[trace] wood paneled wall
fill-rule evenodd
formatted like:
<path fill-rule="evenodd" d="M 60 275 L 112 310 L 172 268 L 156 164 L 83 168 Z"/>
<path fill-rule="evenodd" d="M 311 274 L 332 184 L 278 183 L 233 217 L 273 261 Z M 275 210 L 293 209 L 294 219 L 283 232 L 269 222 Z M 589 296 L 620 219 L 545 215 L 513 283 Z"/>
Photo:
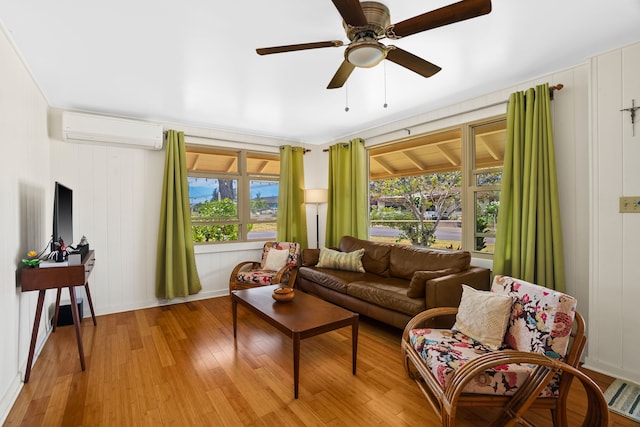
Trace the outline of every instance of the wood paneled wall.
<path fill-rule="evenodd" d="M 591 220 L 590 305 L 589 352 L 586 361 L 588 367 L 640 383 L 640 366 L 637 362 L 637 356 L 640 352 L 640 335 L 637 331 L 640 320 L 638 306 L 640 292 L 640 214 L 619 212 L 619 196 L 640 196 L 640 125 L 636 125 L 635 136 L 633 136 L 630 114 L 619 110 L 630 107 L 633 98 L 638 106 L 640 101 L 640 43 L 626 47 L 608 52 L 592 59 L 591 64 L 591 179 L 590 206 Z"/>

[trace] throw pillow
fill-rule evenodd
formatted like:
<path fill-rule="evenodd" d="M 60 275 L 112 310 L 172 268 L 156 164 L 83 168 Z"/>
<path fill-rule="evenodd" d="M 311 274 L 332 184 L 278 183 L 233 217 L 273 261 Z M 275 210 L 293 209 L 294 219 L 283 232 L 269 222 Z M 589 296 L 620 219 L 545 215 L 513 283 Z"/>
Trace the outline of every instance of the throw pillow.
<path fill-rule="evenodd" d="M 349 271 L 361 272 L 365 272 L 362 262 L 362 258 L 364 254 L 365 250 L 361 249 L 351 252 L 342 252 L 325 248 L 321 248 L 318 262 L 316 267 L 326 268 Z"/>
<path fill-rule="evenodd" d="M 510 296 L 497 294 L 493 292 L 477 290 L 469 286 L 462 284 L 463 289 L 461 301 L 456 318 L 456 322 L 453 328 L 489 347 L 495 350 L 499 349 L 502 344 L 511 313 L 513 298 Z"/>
<path fill-rule="evenodd" d="M 280 250 L 272 248 L 268 251 L 265 264 L 263 269 L 265 270 L 278 271 L 286 265 L 289 254 L 289 250 Z"/>
<path fill-rule="evenodd" d="M 426 293 L 425 289 L 425 285 L 428 280 L 439 277 L 455 273 L 460 270 L 456 268 L 446 268 L 448 269 L 434 270 L 421 270 L 414 272 L 406 294 L 411 298 L 417 298 L 424 297 Z"/>

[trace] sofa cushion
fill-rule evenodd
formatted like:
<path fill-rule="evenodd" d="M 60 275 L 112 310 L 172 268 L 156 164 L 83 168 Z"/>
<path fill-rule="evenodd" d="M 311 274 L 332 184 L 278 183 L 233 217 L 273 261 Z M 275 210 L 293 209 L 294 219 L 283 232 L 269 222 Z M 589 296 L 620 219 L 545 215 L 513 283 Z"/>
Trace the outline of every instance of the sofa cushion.
<path fill-rule="evenodd" d="M 424 298 L 409 298 L 406 294 L 406 282 L 391 278 L 389 279 L 384 279 L 384 283 L 367 281 L 360 281 L 352 282 L 347 285 L 347 294 L 354 297 L 373 304 L 413 316 L 426 309 Z"/>
<path fill-rule="evenodd" d="M 389 269 L 390 262 L 391 244 L 378 243 L 360 239 L 350 236 L 343 236 L 340 241 L 339 249 L 344 252 L 351 252 L 360 249 L 365 250 L 362 260 L 365 271 L 372 273 L 388 278 L 390 274 Z"/>
<path fill-rule="evenodd" d="M 456 273 L 460 270 L 453 268 L 447 268 L 449 269 L 433 270 L 421 270 L 414 272 L 407 290 L 407 296 L 411 298 L 416 298 L 425 297 L 426 293 L 425 288 L 426 282 L 431 279 Z"/>
<path fill-rule="evenodd" d="M 453 329 L 460 331 L 467 336 L 472 338 L 493 350 L 497 350 L 502 346 L 504 337 L 511 313 L 512 306 L 514 298 L 510 296 L 487 291 L 477 290 L 469 286 L 462 284 L 463 291 L 461 300 Z"/>
<path fill-rule="evenodd" d="M 367 273 L 363 273 L 313 267 L 300 267 L 298 271 L 298 276 L 340 293 L 347 294 L 347 284 L 356 281 L 366 281 L 379 279 L 379 277 Z"/>
<path fill-rule="evenodd" d="M 343 252 L 325 248 L 321 248 L 317 267 L 348 271 L 365 272 L 365 270 L 362 264 L 362 257 L 364 254 L 364 249 L 359 249 L 352 252 Z"/>
<path fill-rule="evenodd" d="M 450 252 L 442 252 L 402 245 L 394 245 L 391 247 L 390 260 L 390 273 L 392 277 L 397 277 L 411 280 L 415 272 L 419 270 L 439 270 L 447 268 L 454 268 L 460 271 L 467 270 L 470 266 L 471 257 L 470 253 L 466 251 Z"/>

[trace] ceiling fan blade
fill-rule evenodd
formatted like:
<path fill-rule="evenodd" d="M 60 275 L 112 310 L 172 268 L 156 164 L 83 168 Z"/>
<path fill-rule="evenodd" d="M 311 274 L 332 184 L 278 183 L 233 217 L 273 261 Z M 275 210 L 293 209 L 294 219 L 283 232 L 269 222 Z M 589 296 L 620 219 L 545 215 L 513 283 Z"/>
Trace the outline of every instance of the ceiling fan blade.
<path fill-rule="evenodd" d="M 354 69 L 356 67 L 347 61 L 344 60 L 337 71 L 327 87 L 327 89 L 333 89 L 342 87 L 345 83 Z"/>
<path fill-rule="evenodd" d="M 387 53 L 386 59 L 413 71 L 425 77 L 430 77 L 440 71 L 441 67 L 399 48 L 391 46 Z"/>
<path fill-rule="evenodd" d="M 403 37 L 431 29 L 480 16 L 491 12 L 491 0 L 464 0 L 414 17 L 398 23 L 389 28 L 390 38 L 399 37 Z"/>
<path fill-rule="evenodd" d="M 363 10 L 358 0 L 332 0 L 335 6 L 342 17 L 346 24 L 353 26 L 366 26 L 368 22 Z"/>
<path fill-rule="evenodd" d="M 339 40 L 331 40 L 333 41 L 328 41 L 308 43 L 298 44 L 279 46 L 274 47 L 260 48 L 256 49 L 256 51 L 259 55 L 263 55 L 295 51 L 312 49 L 330 47 L 338 47 L 343 46 L 343 42 Z"/>

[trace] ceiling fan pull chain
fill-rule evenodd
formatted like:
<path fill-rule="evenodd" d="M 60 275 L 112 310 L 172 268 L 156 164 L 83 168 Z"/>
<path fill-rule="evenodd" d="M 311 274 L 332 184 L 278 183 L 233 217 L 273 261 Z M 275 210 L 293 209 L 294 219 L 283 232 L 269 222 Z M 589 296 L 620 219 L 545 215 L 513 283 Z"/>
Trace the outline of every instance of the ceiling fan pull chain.
<path fill-rule="evenodd" d="M 347 112 L 349 111 L 348 100 L 348 84 L 345 84 L 345 112 Z"/>
<path fill-rule="evenodd" d="M 383 65 L 384 85 L 384 101 L 383 108 L 385 108 L 386 109 L 388 105 L 387 102 L 387 81 L 386 66 L 386 62 L 384 62 Z"/>

